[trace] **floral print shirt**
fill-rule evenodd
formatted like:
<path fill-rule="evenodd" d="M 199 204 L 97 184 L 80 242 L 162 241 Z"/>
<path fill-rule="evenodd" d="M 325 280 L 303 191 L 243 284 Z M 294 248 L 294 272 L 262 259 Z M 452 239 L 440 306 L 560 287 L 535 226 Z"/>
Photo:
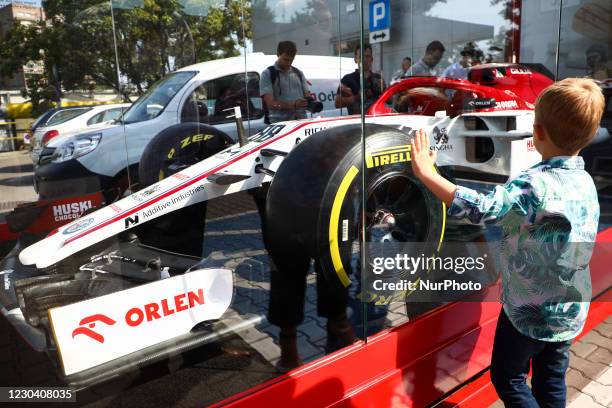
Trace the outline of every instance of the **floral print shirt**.
<path fill-rule="evenodd" d="M 600 212 L 596 188 L 591 177 L 584 169 L 584 162 L 581 156 L 557 156 L 541 162 L 486 195 L 458 185 L 452 206 L 447 210 L 450 216 L 467 219 L 476 224 L 495 223 L 501 227 L 503 234 L 499 250 L 502 281 L 502 301 L 505 312 L 516 329 L 526 336 L 543 341 L 566 341 L 580 334 L 586 319 L 591 293 L 590 271 L 588 266 L 596 236 Z"/>

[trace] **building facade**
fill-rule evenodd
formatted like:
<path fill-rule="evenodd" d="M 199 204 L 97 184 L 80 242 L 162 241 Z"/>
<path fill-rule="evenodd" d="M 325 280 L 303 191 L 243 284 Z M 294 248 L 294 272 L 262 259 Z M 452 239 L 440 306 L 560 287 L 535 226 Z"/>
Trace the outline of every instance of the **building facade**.
<path fill-rule="evenodd" d="M 0 39 L 13 27 L 16 22 L 20 24 L 33 24 L 44 19 L 44 12 L 42 7 L 36 6 L 37 2 L 0 2 Z M 26 87 L 26 75 L 34 73 L 41 73 L 42 67 L 35 62 L 30 62 L 12 77 L 0 77 L 0 90 L 5 91 L 18 91 Z"/>

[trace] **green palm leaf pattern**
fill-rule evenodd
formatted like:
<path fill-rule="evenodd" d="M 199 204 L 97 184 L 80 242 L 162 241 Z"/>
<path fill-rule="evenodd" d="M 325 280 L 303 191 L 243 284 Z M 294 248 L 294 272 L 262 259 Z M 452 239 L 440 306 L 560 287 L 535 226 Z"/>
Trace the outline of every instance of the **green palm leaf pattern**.
<path fill-rule="evenodd" d="M 578 156 L 559 156 L 544 161 L 523 172 L 503 186 L 498 186 L 487 196 L 459 185 L 452 205 L 448 211 L 450 216 L 467 219 L 476 224 L 498 224 L 502 227 L 503 237 L 499 247 L 500 252 L 499 263 L 502 279 L 502 303 L 512 323 L 521 333 L 536 339 L 548 341 L 564 341 L 575 337 L 582 329 L 588 310 L 591 293 L 590 273 L 588 266 L 594 245 L 599 219 L 599 205 L 593 180 L 584 169 L 584 160 Z"/>

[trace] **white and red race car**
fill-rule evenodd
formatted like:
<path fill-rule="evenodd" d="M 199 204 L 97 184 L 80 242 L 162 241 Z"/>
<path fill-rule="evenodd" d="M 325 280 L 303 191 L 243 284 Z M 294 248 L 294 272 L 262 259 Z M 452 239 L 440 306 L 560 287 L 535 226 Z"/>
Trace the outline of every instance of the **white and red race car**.
<path fill-rule="evenodd" d="M 220 130 L 197 123 L 180 124 L 164 130 L 151 141 L 143 154 L 139 172 L 143 189 L 95 211 L 88 210 L 72 222 L 55 229 L 45 238 L 26 246 L 22 241 L 0 264 L 5 280 L 0 292 L 3 313 L 32 347 L 47 352 L 58 364 L 66 382 L 87 385 L 110 375 L 201 344 L 222 335 L 215 324 L 232 304 L 233 271 L 223 268 L 210 268 L 206 260 L 177 253 L 188 238 L 196 255 L 202 248 L 203 226 L 193 224 L 210 200 L 270 184 L 267 197 L 268 245 L 280 251 L 304 251 L 319 260 L 327 277 L 348 287 L 354 245 L 360 241 L 361 213 L 374 214 L 380 210 L 394 212 L 396 221 L 389 232 L 399 242 L 442 242 L 446 222 L 444 206 L 411 175 L 409 141 L 413 130 L 424 128 L 437 155 L 438 169 L 451 177 L 497 184 L 541 160 L 532 143 L 533 108 L 538 93 L 553 81 L 523 65 L 499 64 L 473 67 L 468 81 L 428 77 L 410 78 L 389 88 L 371 108 L 363 122 L 360 116 L 311 119 L 274 124 L 236 145 Z M 366 238 L 374 221 L 366 216 Z M 205 330 L 198 330 L 203 322 L 212 322 Z M 365 208 L 362 204 L 362 186 L 365 186 Z"/>

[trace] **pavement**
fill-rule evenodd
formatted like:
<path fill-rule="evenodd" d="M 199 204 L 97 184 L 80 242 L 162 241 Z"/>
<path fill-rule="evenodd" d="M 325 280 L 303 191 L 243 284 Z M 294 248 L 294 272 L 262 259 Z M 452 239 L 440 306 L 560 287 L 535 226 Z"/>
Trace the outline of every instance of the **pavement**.
<path fill-rule="evenodd" d="M 207 224 L 204 241 L 204 256 L 211 265 L 236 269 L 234 299 L 230 307 L 230 311 L 252 322 L 254 317 L 259 317 L 259 323 L 252 328 L 236 333 L 269 361 L 273 365 L 277 363 L 280 357 L 278 342 L 279 329 L 268 322 L 266 316 L 269 301 L 270 275 L 269 259 L 262 243 L 260 220 L 252 198 L 248 193 L 236 193 L 231 199 L 223 198 L 211 201 L 207 214 Z M 307 277 L 305 312 L 305 319 L 298 329 L 298 345 L 301 357 L 306 363 L 325 355 L 326 337 L 326 320 L 316 315 L 316 275 L 311 264 L 311 270 Z M 390 305 L 384 324 L 387 328 L 407 320 L 404 303 L 398 302 Z"/>
<path fill-rule="evenodd" d="M 5 152 L 0 152 L 0 213 L 8 211 L 21 203 L 35 201 L 37 200 L 37 195 L 34 190 L 32 181 L 33 173 L 33 164 L 29 156 L 29 152 L 22 150 L 23 151 Z"/>
<path fill-rule="evenodd" d="M 606 407 L 612 407 L 612 317 L 610 316 L 604 321 L 574 344 L 571 349 L 570 366 L 567 376 L 569 408 L 584 408 L 591 407 L 595 408 Z"/>

